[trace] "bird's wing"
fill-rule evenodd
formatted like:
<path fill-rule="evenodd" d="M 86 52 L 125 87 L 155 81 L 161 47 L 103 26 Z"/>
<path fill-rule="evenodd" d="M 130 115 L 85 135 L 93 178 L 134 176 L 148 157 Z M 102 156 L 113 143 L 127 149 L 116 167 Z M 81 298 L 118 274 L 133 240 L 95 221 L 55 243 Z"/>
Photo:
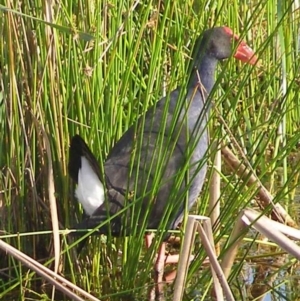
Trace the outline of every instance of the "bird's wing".
<path fill-rule="evenodd" d="M 94 212 L 93 217 L 93 221 L 95 226 L 108 215 L 111 216 L 127 207 L 126 214 L 123 216 L 129 228 L 139 223 L 140 219 L 147 218 L 147 228 L 157 228 L 165 213 L 165 208 L 170 198 L 173 198 L 174 208 L 174 213 L 182 203 L 182 198 L 178 195 L 182 185 L 177 183 L 180 176 L 183 184 L 182 173 L 182 167 L 184 166 L 187 135 L 187 126 L 179 120 L 173 121 L 174 115 L 169 113 L 164 117 L 164 106 L 159 106 L 155 109 L 150 109 L 144 118 L 142 117 L 138 122 L 137 128 L 131 127 L 116 144 L 112 150 L 105 164 L 105 179 L 107 191 L 107 201 Z M 114 224 L 124 226 L 124 222 L 119 221 Z M 177 194 L 178 198 L 174 198 Z"/>
<path fill-rule="evenodd" d="M 100 229 L 100 233 L 107 233 L 109 229 L 112 234 L 117 235 L 124 233 L 133 233 L 133 228 L 138 228 L 142 220 L 148 228 L 156 229 L 163 218 L 167 218 L 167 226 L 176 227 L 182 216 L 184 209 L 184 197 L 188 189 L 191 193 L 189 195 L 189 206 L 196 200 L 203 183 L 203 176 L 194 175 L 199 172 L 194 159 L 200 160 L 207 149 L 207 132 L 204 130 L 203 151 L 197 153 L 193 158 L 188 154 L 187 145 L 190 139 L 189 135 L 193 126 L 188 122 L 183 109 L 180 114 L 176 114 L 176 105 L 174 101 L 178 95 L 178 90 L 171 93 L 171 102 L 166 104 L 164 99 L 158 103 L 156 107 L 149 110 L 146 115 L 139 119 L 136 127 L 131 127 L 114 146 L 107 159 L 104 166 L 105 175 L 104 181 L 106 185 L 105 201 L 81 227 L 95 228 L 105 221 L 111 221 Z M 192 182 L 186 181 L 186 174 L 193 178 Z M 193 114 L 199 115 L 199 103 Z M 206 172 L 206 166 L 203 165 L 202 174 Z M 194 166 L 188 166 L 192 162 Z"/>

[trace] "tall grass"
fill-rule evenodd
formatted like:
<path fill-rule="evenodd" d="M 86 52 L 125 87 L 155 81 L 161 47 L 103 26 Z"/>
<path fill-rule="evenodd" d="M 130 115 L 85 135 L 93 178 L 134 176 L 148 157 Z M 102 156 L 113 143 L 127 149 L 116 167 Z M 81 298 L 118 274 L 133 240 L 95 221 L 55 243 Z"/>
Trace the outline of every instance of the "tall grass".
<path fill-rule="evenodd" d="M 102 170 L 106 155 L 130 125 L 161 97 L 186 81 L 189 59 L 195 39 L 204 29 L 217 25 L 229 25 L 256 50 L 260 58 L 260 67 L 245 66 L 233 60 L 224 61 L 219 68 L 218 85 L 214 92 L 214 107 L 210 118 L 211 140 L 227 141 L 234 149 L 233 136 L 262 181 L 287 209 L 294 203 L 299 171 L 299 158 L 297 154 L 299 135 L 299 12 L 293 1 L 192 1 L 113 1 L 69 1 L 41 3 L 37 1 L 6 1 L 0 7 L 0 77 L 1 81 L 0 104 L 0 179 L 0 228 L 4 230 L 1 237 L 24 252 L 45 263 L 54 256 L 52 238 L 50 234 L 19 237 L 17 233 L 31 233 L 52 229 L 48 190 L 48 162 L 43 132 L 49 137 L 54 173 L 55 195 L 61 229 L 70 228 L 77 220 L 81 220 L 82 211 L 74 197 L 74 188 L 67 175 L 68 147 L 71 136 L 78 132 L 83 136 L 98 159 Z M 78 262 L 74 260 L 74 254 L 68 248 L 70 241 L 63 238 L 62 273 L 79 285 L 101 297 L 117 294 L 141 294 L 151 282 L 152 261 L 155 255 L 155 247 L 145 254 L 142 236 L 126 238 L 109 239 L 93 237 L 88 247 L 84 249 Z M 225 166 L 222 176 L 222 188 L 220 200 L 222 207 L 219 223 L 215 227 L 219 234 L 215 239 L 219 241 L 229 234 L 235 218 L 241 209 L 250 206 L 256 192 L 246 187 L 245 183 L 227 171 Z M 40 280 L 2 252 L 1 269 L 0 298 L 12 292 L 20 292 L 22 301 Z M 204 299 L 211 285 L 209 273 L 199 271 L 205 256 L 197 245 L 197 258 L 191 267 L 187 293 L 200 290 Z M 207 208 L 210 179 L 213 168 L 211 163 L 207 181 L 194 211 L 201 214 L 208 214 Z M 240 264 L 232 273 L 231 286 L 240 286 L 238 275 L 241 269 Z M 237 300 L 247 300 L 242 288 L 234 291 Z M 230 136 L 218 118 L 219 111 L 231 131 Z M 246 244 L 243 256 L 256 245 Z M 211 149 L 207 160 L 212 160 L 215 150 Z M 5 234 L 17 234 L 7 239 Z M 163 237 L 158 235 L 156 246 Z"/>

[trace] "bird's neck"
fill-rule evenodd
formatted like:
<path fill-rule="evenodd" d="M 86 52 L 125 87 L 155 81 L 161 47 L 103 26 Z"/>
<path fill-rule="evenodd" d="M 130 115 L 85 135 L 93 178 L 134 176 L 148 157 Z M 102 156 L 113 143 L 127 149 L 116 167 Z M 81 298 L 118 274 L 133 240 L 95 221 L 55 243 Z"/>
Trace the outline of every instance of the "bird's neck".
<path fill-rule="evenodd" d="M 193 63 L 194 68 L 193 68 L 189 82 L 189 88 L 195 89 L 196 85 L 200 89 L 201 93 L 207 97 L 211 91 L 214 85 L 215 81 L 215 72 L 217 64 L 218 61 L 215 58 L 205 55 L 201 58 L 201 60 L 197 62 L 197 61 Z"/>

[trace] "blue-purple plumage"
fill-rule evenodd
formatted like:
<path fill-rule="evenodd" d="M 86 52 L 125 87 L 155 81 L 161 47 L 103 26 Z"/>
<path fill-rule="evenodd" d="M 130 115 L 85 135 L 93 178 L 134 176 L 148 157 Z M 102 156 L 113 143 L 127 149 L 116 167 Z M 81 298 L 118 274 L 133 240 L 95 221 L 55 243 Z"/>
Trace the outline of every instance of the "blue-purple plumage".
<path fill-rule="evenodd" d="M 215 82 L 214 77 L 217 61 L 230 57 L 233 48 L 232 41 L 237 39 L 227 27 L 219 27 L 205 31 L 203 36 L 197 40 L 194 51 L 194 57 L 190 70 L 191 74 L 187 85 L 171 92 L 167 97 L 162 99 L 143 116 L 137 122 L 137 126 L 130 127 L 112 149 L 104 165 L 105 199 L 102 205 L 99 197 L 99 206 L 88 219 L 76 226 L 76 228 L 93 228 L 119 212 L 123 212 L 98 231 L 102 233 L 110 231 L 113 235 L 128 234 L 136 231 L 144 222 L 149 229 L 157 229 L 163 218 L 167 218 L 166 224 L 168 229 L 174 229 L 182 219 L 185 206 L 185 196 L 188 195 L 188 210 L 195 203 L 201 191 L 206 176 L 209 141 L 207 126 L 209 110 L 211 101 L 208 97 Z M 91 165 L 95 164 L 94 156 L 79 136 L 74 136 L 71 141 L 69 170 L 72 177 L 77 183 L 82 161 L 82 157 L 91 158 Z M 238 51 L 244 51 L 238 46 L 235 56 L 240 59 Z M 249 63 L 255 62 L 250 53 L 248 59 Z M 99 167 L 93 167 L 99 177 Z"/>

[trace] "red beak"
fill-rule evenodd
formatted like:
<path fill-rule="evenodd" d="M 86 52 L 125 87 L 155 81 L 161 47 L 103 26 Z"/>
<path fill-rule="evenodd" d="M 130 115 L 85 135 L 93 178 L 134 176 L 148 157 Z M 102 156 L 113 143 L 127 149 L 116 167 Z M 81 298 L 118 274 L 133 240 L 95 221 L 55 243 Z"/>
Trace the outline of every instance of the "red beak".
<path fill-rule="evenodd" d="M 243 62 L 253 65 L 258 61 L 258 57 L 255 55 L 253 50 L 243 41 L 239 44 L 239 45 L 234 56 L 237 59 L 242 61 Z"/>
<path fill-rule="evenodd" d="M 245 41 L 241 41 L 238 46 L 235 54 L 234 55 L 235 58 L 242 61 L 243 62 L 253 65 L 258 61 L 258 57 L 255 55 L 253 50 L 247 45 Z M 235 34 L 233 32 L 230 28 L 226 27 L 224 27 L 225 32 L 226 32 L 234 38 L 237 42 L 239 41 L 239 37 Z"/>

